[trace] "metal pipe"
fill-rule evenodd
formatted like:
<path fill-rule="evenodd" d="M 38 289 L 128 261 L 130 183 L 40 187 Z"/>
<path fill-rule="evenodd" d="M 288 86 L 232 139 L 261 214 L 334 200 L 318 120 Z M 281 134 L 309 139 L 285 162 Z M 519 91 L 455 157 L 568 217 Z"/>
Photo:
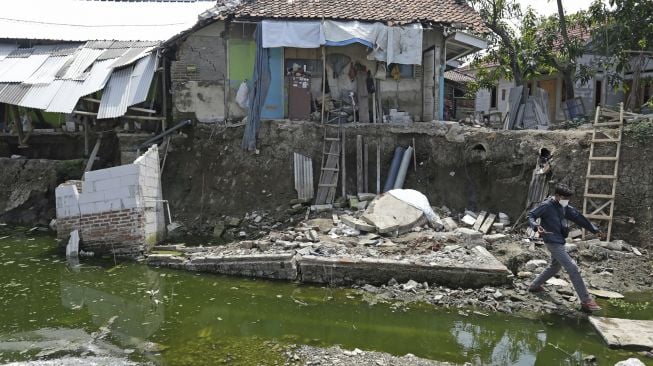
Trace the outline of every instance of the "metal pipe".
<path fill-rule="evenodd" d="M 399 189 L 403 188 L 404 183 L 410 162 L 412 159 L 413 148 L 410 146 L 404 151 L 403 157 L 393 188 L 395 189 Z"/>
<path fill-rule="evenodd" d="M 388 173 L 384 187 L 383 192 L 386 192 L 392 189 L 394 185 L 400 165 L 404 152 L 404 147 L 398 146 L 395 150 L 394 156 Z"/>

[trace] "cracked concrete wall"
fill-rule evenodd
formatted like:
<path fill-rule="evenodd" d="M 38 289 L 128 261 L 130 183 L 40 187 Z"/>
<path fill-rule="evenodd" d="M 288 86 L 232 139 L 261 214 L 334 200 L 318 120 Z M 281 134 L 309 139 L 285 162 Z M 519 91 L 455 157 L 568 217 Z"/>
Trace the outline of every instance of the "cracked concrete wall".
<path fill-rule="evenodd" d="M 172 61 L 170 67 L 173 108 L 173 118 L 177 120 L 191 118 L 207 123 L 224 120 L 226 115 L 225 100 L 225 90 L 227 78 L 227 68 L 226 41 L 224 37 L 225 26 L 223 22 L 215 22 L 189 35 L 184 41 L 180 43 L 176 53 L 176 59 Z"/>

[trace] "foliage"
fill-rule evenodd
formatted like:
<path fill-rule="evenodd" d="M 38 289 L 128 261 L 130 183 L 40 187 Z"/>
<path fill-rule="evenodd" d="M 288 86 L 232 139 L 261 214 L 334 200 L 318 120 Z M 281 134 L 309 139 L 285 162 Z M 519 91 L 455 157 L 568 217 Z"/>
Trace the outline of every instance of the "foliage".
<path fill-rule="evenodd" d="M 624 301 L 623 299 L 609 299 L 608 302 L 611 305 L 625 312 L 625 314 L 629 314 L 633 311 L 640 311 L 648 309 L 650 305 L 648 301 L 646 302 L 636 303 Z"/>
<path fill-rule="evenodd" d="M 594 0 L 588 11 L 589 15 L 586 19 L 586 25 L 592 29 L 592 53 L 599 55 L 597 67 L 604 70 L 608 75 L 607 79 L 611 86 L 617 85 L 621 80 L 622 73 L 632 70 L 631 60 L 633 56 L 641 52 L 653 52 L 653 6 L 650 1 L 636 0 L 609 0 L 609 8 L 600 0 Z"/>
<path fill-rule="evenodd" d="M 625 133 L 631 137 L 635 140 L 641 143 L 645 143 L 653 140 L 653 120 L 650 119 L 648 120 L 641 121 L 626 125 L 624 129 Z"/>

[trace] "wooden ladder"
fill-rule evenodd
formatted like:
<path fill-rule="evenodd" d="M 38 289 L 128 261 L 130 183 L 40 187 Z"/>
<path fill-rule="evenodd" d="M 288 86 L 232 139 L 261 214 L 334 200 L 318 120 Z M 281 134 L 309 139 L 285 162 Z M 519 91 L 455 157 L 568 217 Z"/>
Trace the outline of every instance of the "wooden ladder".
<path fill-rule="evenodd" d="M 621 103 L 619 115 L 611 111 L 605 111 L 604 116 L 615 116 L 605 121 L 601 121 L 601 108 L 597 107 L 589 154 L 583 205 L 583 213 L 589 220 L 596 220 L 607 221 L 606 240 L 610 242 L 613 218 L 616 190 L 618 179 L 618 167 L 619 163 L 624 119 L 623 103 Z M 595 156 L 595 148 L 597 144 L 608 147 L 612 145 L 613 155 L 603 156 Z M 601 171 L 597 172 L 596 166 L 592 164 L 600 164 Z M 597 182 L 601 187 L 597 189 L 596 184 Z M 600 182 L 608 182 L 605 186 Z M 586 233 L 583 229 L 583 239 Z"/>
<path fill-rule="evenodd" d="M 321 170 L 315 204 L 330 204 L 334 202 L 340 169 L 340 156 L 341 142 L 340 127 L 338 123 L 338 127 L 334 126 L 324 125 L 324 137 L 323 141 Z M 329 129 L 337 128 L 335 136 L 329 134 Z"/>

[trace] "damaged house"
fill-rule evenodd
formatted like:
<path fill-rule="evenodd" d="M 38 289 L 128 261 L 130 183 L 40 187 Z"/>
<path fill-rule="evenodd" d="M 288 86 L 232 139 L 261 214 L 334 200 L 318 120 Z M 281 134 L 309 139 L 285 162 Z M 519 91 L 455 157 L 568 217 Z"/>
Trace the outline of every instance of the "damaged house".
<path fill-rule="evenodd" d="M 158 49 L 162 42 L 195 24 L 198 14 L 214 5 L 214 1 L 170 2 L 57 1 L 45 3 L 41 1 L 28 0 L 4 9 L 0 27 L 0 157 L 13 159 L 3 159 L 5 174 L 0 180 L 0 185 L 11 188 L 0 192 L 0 219 L 18 221 L 11 211 L 42 209 L 41 206 L 54 206 L 53 186 L 65 179 L 82 177 L 81 181 L 66 182 L 56 189 L 57 226 L 59 236 L 64 239 L 74 230 L 79 230 L 84 249 L 99 252 L 111 250 L 120 254 L 130 254 L 146 250 L 145 246 L 162 240 L 165 234 L 158 154 L 156 145 L 137 159 L 123 159 L 122 166 L 104 169 L 121 163 L 115 152 L 120 139 L 115 131 L 124 132 L 138 128 L 151 131 L 166 130 L 166 78 Z M 27 175 L 29 171 L 43 169 L 43 177 L 37 181 Z M 75 159 L 87 161 L 82 171 L 77 171 Z M 52 173 L 51 166 L 64 167 Z M 44 158 L 61 161 L 39 161 Z"/>
<path fill-rule="evenodd" d="M 164 57 L 169 60 L 174 119 L 191 118 L 206 122 L 243 119 L 255 107 L 260 109 L 260 118 L 270 120 L 287 119 L 320 121 L 331 123 L 350 121 L 365 122 L 399 122 L 443 120 L 445 105 L 445 69 L 459 58 L 486 47 L 486 43 L 481 36 L 486 30 L 478 14 L 464 2 L 449 0 L 422 3 L 395 1 L 381 4 L 369 1 L 304 1 L 291 3 L 277 0 L 258 0 L 222 4 L 203 14 L 200 21 L 191 29 L 164 43 Z M 248 106 L 246 95 L 253 93 L 260 99 L 259 106 Z"/>

